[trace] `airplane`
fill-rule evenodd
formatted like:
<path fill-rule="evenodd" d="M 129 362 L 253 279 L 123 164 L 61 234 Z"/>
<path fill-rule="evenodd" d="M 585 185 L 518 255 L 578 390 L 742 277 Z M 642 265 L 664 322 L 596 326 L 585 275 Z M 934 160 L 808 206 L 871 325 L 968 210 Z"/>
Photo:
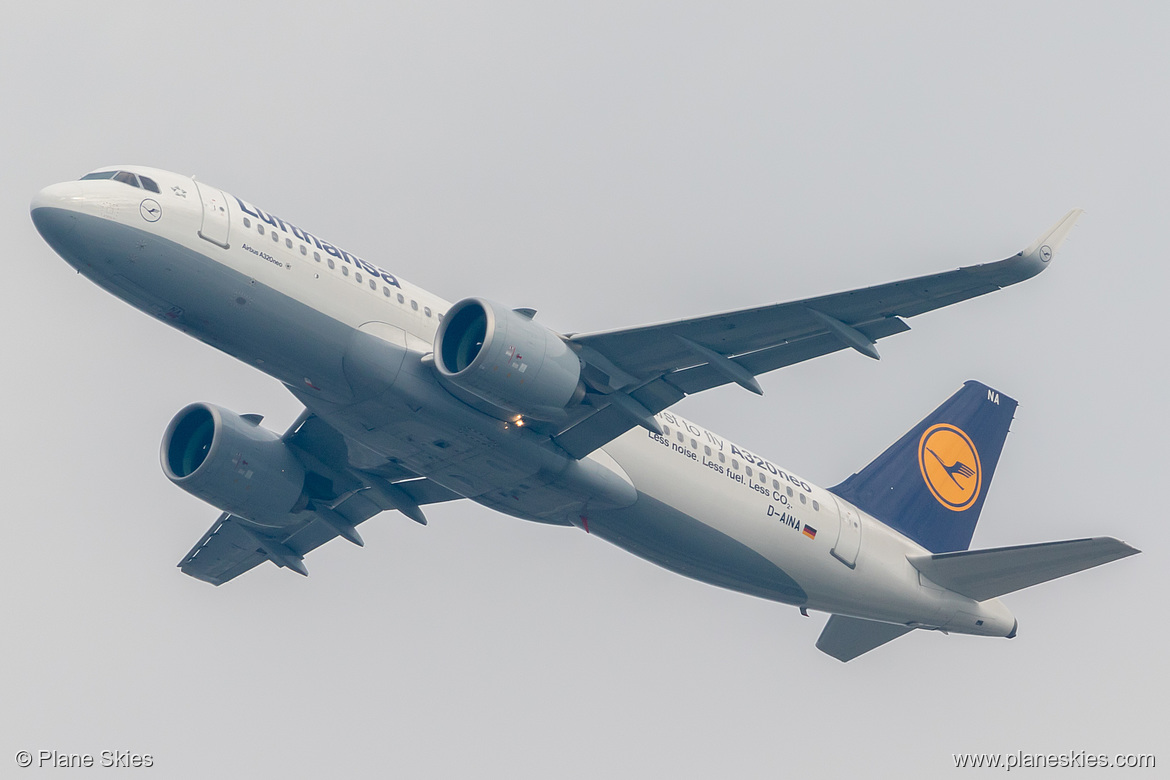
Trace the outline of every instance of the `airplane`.
<path fill-rule="evenodd" d="M 1026 280 L 1045 270 L 1082 212 L 1074 209 L 1025 249 L 1007 259 L 836 294 L 630 328 L 567 334 L 542 326 L 532 308 L 511 308 L 477 296 L 449 302 L 299 226 L 192 177 L 148 167 L 107 166 L 37 192 L 29 208 L 36 228 L 52 249 L 88 279 L 140 310 L 276 378 L 305 406 L 283 434 L 260 425 L 262 418 L 199 402 L 180 409 L 165 431 L 159 459 L 170 481 L 222 512 L 179 565 L 182 572 L 218 587 L 266 561 L 306 576 L 305 554 L 337 537 L 362 547 L 358 525 L 389 509 L 425 525 L 424 506 L 463 498 L 525 520 L 578 528 L 669 570 L 699 581 L 830 616 L 816 644 L 827 655 L 848 661 L 914 630 L 1014 638 L 1019 624 L 999 596 L 1140 552 L 1106 536 L 972 551 L 969 546 L 1018 403 L 994 388 L 970 380 L 863 469 L 828 490 L 668 410 L 685 396 L 730 383 L 762 396 L 757 375 L 846 348 L 879 359 L 875 341 L 909 330 L 906 319 Z"/>

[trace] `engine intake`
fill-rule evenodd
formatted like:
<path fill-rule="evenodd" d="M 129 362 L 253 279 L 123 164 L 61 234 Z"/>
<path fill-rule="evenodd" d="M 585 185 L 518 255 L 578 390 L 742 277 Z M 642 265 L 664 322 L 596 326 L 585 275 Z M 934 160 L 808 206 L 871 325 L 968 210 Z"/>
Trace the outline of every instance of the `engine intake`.
<path fill-rule="evenodd" d="M 530 317 L 485 299 L 470 298 L 459 301 L 446 314 L 436 336 L 434 347 L 435 367 L 441 378 L 485 401 L 509 411 L 537 419 L 555 420 L 563 416 L 568 405 L 579 402 L 584 396 L 580 359 L 555 332 L 533 321 Z"/>
<path fill-rule="evenodd" d="M 163 437 L 160 454 L 164 473 L 174 484 L 221 510 L 261 523 L 282 523 L 290 513 L 301 510 L 308 503 L 305 494 L 306 469 L 277 434 L 229 410 L 206 403 L 195 403 L 184 408 L 172 419 Z"/>

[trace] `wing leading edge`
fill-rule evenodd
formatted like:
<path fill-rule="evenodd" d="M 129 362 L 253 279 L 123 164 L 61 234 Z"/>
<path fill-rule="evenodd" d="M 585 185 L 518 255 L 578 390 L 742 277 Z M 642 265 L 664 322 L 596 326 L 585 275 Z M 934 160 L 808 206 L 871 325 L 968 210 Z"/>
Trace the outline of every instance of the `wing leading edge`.
<path fill-rule="evenodd" d="M 364 545 L 356 526 L 385 510 L 397 510 L 419 523 L 427 524 L 420 506 L 463 497 L 431 481 L 397 467 L 388 466 L 378 472 L 364 471 L 349 467 L 347 445 L 341 434 L 306 411 L 282 438 L 305 464 L 310 476 L 329 488 L 318 488 L 304 510 L 279 519 L 281 523 L 260 525 L 230 513 L 223 513 L 178 565 L 185 574 L 218 586 L 270 559 L 277 566 L 308 576 L 302 559 L 309 552 L 339 536 L 359 546 Z"/>
<path fill-rule="evenodd" d="M 733 382 L 757 392 L 754 376 L 847 348 L 878 359 L 875 341 L 910 329 L 904 319 L 998 290 L 1033 277 L 1045 269 L 1082 213 L 1075 208 L 1024 250 L 1007 259 L 936 274 L 802 300 L 625 329 L 573 335 L 568 341 L 584 361 L 591 409 L 552 437 L 559 445 L 578 459 L 638 424 L 654 427 L 646 419 L 691 394 Z"/>

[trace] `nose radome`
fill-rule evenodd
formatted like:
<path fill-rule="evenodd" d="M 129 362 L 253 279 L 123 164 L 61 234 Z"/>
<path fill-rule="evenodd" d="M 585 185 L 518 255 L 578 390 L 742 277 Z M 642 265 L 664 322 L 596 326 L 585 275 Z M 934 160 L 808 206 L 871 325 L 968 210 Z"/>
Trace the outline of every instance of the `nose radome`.
<path fill-rule="evenodd" d="M 79 182 L 71 181 L 51 185 L 40 190 L 33 198 L 30 205 L 30 211 L 35 215 L 38 210 L 49 208 L 75 210 L 83 197 L 83 188 Z"/>
<path fill-rule="evenodd" d="M 44 240 L 59 254 L 76 267 L 78 261 L 73 252 L 75 242 L 73 235 L 77 227 L 80 212 L 84 209 L 84 189 L 79 182 L 65 182 L 46 187 L 37 193 L 31 201 L 30 210 L 32 221 Z"/>

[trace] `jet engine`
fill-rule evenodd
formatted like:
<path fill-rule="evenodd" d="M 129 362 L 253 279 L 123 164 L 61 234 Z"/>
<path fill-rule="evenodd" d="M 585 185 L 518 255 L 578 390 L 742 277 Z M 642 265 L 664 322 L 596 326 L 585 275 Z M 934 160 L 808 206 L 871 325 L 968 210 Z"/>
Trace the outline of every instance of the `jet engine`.
<path fill-rule="evenodd" d="M 278 434 L 259 426 L 259 417 L 245 417 L 223 408 L 205 403 L 195 403 L 184 408 L 173 418 L 165 432 L 160 452 L 163 471 L 174 484 L 221 510 L 258 522 L 279 521 L 290 513 L 303 509 L 308 501 L 305 495 L 306 469 Z"/>
<path fill-rule="evenodd" d="M 469 298 L 455 303 L 446 314 L 435 338 L 434 365 L 441 378 L 481 399 L 511 412 L 541 420 L 556 420 L 564 415 L 566 407 L 583 399 L 585 391 L 581 378 L 581 361 L 556 332 L 534 322 L 530 314 L 515 311 L 485 299 Z"/>

